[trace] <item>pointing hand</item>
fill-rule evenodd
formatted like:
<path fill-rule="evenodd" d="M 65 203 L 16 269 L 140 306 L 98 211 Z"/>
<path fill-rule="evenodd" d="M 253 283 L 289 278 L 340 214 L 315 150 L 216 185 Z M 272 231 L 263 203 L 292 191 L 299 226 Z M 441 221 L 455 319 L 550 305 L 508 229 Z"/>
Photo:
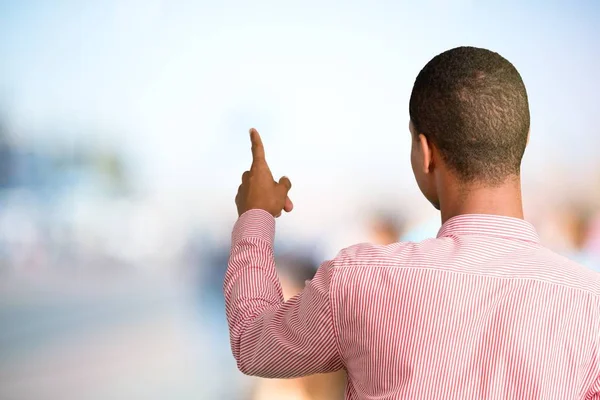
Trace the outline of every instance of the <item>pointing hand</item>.
<path fill-rule="evenodd" d="M 261 209 L 267 211 L 275 217 L 279 217 L 283 211 L 290 212 L 293 208 L 293 204 L 289 198 L 288 193 L 292 186 L 290 180 L 286 177 L 282 177 L 279 182 L 275 182 L 265 158 L 265 153 L 261 138 L 259 134 L 255 129 L 250 129 L 250 135 L 252 146 L 252 164 L 250 170 L 243 173 L 242 178 L 242 184 L 239 186 L 237 195 L 235 199 L 239 216 L 247 211 L 253 209 Z"/>

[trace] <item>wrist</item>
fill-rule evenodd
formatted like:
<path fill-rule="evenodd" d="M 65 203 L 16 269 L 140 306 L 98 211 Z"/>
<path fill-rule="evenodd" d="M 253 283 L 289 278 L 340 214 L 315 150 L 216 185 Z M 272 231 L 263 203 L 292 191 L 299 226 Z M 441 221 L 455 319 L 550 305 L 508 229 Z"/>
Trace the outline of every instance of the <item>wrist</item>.
<path fill-rule="evenodd" d="M 250 209 L 241 214 L 235 224 L 232 237 L 233 244 L 247 238 L 254 238 L 264 240 L 273 246 L 275 231 L 275 218 L 268 211 L 257 208 Z"/>
<path fill-rule="evenodd" d="M 270 211 L 268 207 L 258 206 L 249 206 L 239 209 L 238 210 L 238 217 L 240 217 L 246 213 L 248 212 L 261 211 L 269 214 L 273 217 L 275 217 L 275 214 L 271 211 Z"/>

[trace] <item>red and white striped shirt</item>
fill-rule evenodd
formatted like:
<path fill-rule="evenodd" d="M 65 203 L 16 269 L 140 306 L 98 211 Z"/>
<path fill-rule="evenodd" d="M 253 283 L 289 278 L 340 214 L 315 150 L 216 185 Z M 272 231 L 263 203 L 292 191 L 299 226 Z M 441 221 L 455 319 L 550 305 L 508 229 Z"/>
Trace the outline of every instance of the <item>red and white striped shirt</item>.
<path fill-rule="evenodd" d="M 231 256 L 224 286 L 232 350 L 241 371 L 247 374 L 273 378 L 295 377 L 344 369 L 348 375 L 346 399 L 600 399 L 600 275 L 576 264 L 543 247 L 533 227 L 523 220 L 489 215 L 465 215 L 452 218 L 443 225 L 436 238 L 417 243 L 398 243 L 386 246 L 362 244 L 342 250 L 335 259 L 324 263 L 302 293 L 285 303 L 275 268 L 273 246 L 276 220 L 264 210 L 250 210 L 240 217 L 233 230 Z"/>

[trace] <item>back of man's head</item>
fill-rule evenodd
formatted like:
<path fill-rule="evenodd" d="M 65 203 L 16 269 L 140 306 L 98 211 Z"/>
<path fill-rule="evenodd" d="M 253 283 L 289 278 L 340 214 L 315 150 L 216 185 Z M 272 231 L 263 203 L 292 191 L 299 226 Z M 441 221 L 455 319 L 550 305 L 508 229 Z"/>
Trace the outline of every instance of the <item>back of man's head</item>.
<path fill-rule="evenodd" d="M 464 182 L 498 185 L 510 177 L 519 175 L 521 162 L 528 139 L 530 120 L 528 100 L 526 90 L 520 74 L 510 62 L 498 54 L 484 49 L 472 47 L 459 47 L 445 52 L 432 59 L 417 76 L 410 100 L 410 117 L 417 133 L 425 135 L 438 149 L 446 165 Z"/>

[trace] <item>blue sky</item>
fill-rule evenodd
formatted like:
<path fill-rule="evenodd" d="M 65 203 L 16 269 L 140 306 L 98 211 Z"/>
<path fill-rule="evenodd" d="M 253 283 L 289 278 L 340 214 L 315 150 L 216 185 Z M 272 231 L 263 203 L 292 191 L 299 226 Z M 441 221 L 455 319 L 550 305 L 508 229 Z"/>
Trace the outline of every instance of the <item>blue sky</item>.
<path fill-rule="evenodd" d="M 124 147 L 134 159 L 140 181 L 152 188 L 178 190 L 192 186 L 206 190 L 231 191 L 249 161 L 247 129 L 254 125 L 262 132 L 273 170 L 317 185 L 347 187 L 360 183 L 375 185 L 410 185 L 408 121 L 407 107 L 411 86 L 420 68 L 435 54 L 457 45 L 474 45 L 496 50 L 513 62 L 522 73 L 529 91 L 532 111 L 532 139 L 525 166 L 529 174 L 545 179 L 549 159 L 568 165 L 572 171 L 586 170 L 583 165 L 595 160 L 595 150 L 600 144 L 597 111 L 600 104 L 600 47 L 598 43 L 600 7 L 597 2 L 519 2 L 515 1 L 433 0 L 419 2 L 383 1 L 226 2 L 146 0 L 62 1 L 0 0 L 0 100 L 14 125 L 42 140 L 51 140 L 47 133 L 57 127 L 76 140 L 113 141 Z"/>

